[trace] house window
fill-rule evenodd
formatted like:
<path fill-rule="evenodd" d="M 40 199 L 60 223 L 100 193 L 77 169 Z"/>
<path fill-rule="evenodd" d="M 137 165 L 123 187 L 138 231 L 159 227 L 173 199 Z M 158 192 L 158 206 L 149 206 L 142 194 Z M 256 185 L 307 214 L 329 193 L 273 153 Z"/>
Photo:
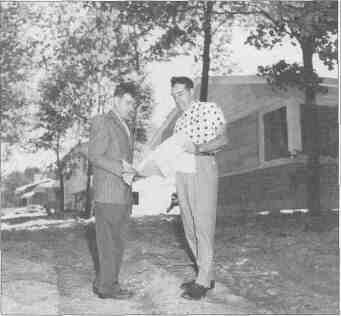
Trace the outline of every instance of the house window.
<path fill-rule="evenodd" d="M 288 157 L 290 156 L 288 146 L 288 137 L 287 116 L 287 112 L 286 107 L 281 107 L 281 108 L 268 112 L 263 115 L 264 133 L 264 160 L 267 161 L 280 158 Z"/>

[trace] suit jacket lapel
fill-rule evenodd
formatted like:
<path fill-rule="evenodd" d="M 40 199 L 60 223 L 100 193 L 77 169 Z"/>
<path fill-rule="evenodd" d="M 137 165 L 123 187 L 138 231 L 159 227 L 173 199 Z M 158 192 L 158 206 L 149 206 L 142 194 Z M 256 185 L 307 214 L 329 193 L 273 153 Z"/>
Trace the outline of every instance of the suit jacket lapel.
<path fill-rule="evenodd" d="M 113 120 L 119 127 L 127 138 L 130 150 L 132 151 L 133 149 L 132 133 L 131 132 L 129 128 L 130 127 L 128 127 L 130 134 L 127 133 L 127 130 L 121 121 L 121 120 L 117 115 L 117 114 L 112 111 L 110 111 L 109 114 L 110 116 Z"/>

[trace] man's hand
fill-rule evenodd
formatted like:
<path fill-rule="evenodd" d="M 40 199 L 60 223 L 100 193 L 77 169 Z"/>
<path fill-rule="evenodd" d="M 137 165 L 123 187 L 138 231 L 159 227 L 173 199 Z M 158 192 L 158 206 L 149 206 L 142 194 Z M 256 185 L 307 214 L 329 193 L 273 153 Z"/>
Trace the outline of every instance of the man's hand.
<path fill-rule="evenodd" d="M 134 173 L 123 173 L 122 177 L 125 183 L 129 185 L 129 186 L 132 185 L 135 175 Z"/>
<path fill-rule="evenodd" d="M 133 166 L 125 161 L 126 160 L 122 160 L 122 167 L 123 169 L 122 173 L 122 177 L 124 181 L 125 182 L 129 185 L 132 185 L 132 183 L 134 180 L 137 174 L 137 172 Z"/>
<path fill-rule="evenodd" d="M 129 163 L 124 160 L 122 160 L 122 164 L 123 172 L 121 173 L 136 173 L 136 171 L 134 167 L 133 168 L 132 164 Z"/>
<path fill-rule="evenodd" d="M 192 141 L 188 140 L 183 144 L 184 151 L 188 153 L 195 154 L 197 153 L 197 147 Z"/>

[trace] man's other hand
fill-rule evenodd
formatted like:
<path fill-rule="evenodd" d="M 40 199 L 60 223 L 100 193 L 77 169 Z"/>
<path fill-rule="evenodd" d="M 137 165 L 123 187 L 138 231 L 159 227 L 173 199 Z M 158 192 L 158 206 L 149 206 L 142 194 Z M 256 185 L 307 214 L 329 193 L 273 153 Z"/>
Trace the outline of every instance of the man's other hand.
<path fill-rule="evenodd" d="M 132 173 L 136 174 L 136 169 L 132 166 L 133 165 L 129 163 L 124 160 L 122 160 L 122 163 L 123 173 Z"/>
<path fill-rule="evenodd" d="M 184 151 L 188 153 L 195 154 L 197 153 L 197 147 L 192 141 L 188 140 L 183 144 Z"/>
<path fill-rule="evenodd" d="M 137 173 L 123 173 L 122 176 L 123 179 L 126 184 L 131 185 L 132 185 L 133 181 L 135 180 L 136 174 Z"/>

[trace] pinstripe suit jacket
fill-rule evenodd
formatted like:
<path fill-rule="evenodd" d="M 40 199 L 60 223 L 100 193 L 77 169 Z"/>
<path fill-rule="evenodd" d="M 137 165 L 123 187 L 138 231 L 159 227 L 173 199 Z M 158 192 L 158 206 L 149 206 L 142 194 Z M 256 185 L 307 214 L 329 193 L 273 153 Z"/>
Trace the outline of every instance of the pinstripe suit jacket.
<path fill-rule="evenodd" d="M 113 111 L 108 113 L 94 117 L 91 126 L 90 138 L 89 142 L 88 157 L 93 165 L 93 175 L 94 200 L 102 203 L 123 204 L 132 204 L 132 195 L 131 188 L 122 180 L 122 158 L 131 164 L 133 155 L 133 146 L 131 137 L 116 114 Z"/>

